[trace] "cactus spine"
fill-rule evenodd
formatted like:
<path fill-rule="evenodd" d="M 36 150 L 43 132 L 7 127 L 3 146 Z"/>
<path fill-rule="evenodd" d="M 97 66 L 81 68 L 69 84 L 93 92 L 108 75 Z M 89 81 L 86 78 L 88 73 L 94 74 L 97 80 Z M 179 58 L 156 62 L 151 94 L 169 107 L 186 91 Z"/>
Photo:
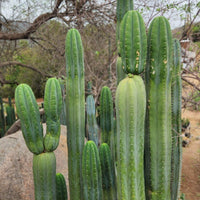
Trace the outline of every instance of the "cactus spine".
<path fill-rule="evenodd" d="M 101 166 L 102 174 L 102 180 L 103 196 L 103 200 L 116 200 L 117 196 L 116 191 L 117 193 L 116 189 L 115 174 L 115 170 L 113 160 L 111 154 L 111 152 L 109 147 L 106 143 L 102 143 L 99 149 L 99 154 Z"/>
<path fill-rule="evenodd" d="M 182 140 L 180 136 L 181 134 L 181 100 L 182 96 L 181 92 L 182 90 L 181 75 L 181 49 L 179 41 L 176 39 L 174 39 L 173 44 L 174 51 L 173 60 L 172 81 L 172 87 L 171 85 L 172 93 L 172 150 L 171 171 L 171 200 L 177 200 L 178 198 L 180 186 L 181 169 L 182 151 Z"/>
<path fill-rule="evenodd" d="M 100 98 L 100 119 L 101 137 L 101 143 L 106 143 L 109 145 L 110 145 L 110 141 L 112 136 L 113 136 L 113 104 L 112 95 L 110 89 L 106 86 L 104 86 L 101 91 Z"/>
<path fill-rule="evenodd" d="M 70 192 L 70 199 L 77 200 L 81 200 L 81 158 L 84 145 L 85 127 L 85 97 L 84 90 L 85 92 L 84 83 L 84 67 L 83 50 L 81 38 L 79 32 L 75 29 L 70 29 L 67 34 L 66 39 L 66 46 L 65 50 L 66 56 L 66 105 L 67 133 L 68 155 L 69 182 Z"/>
<path fill-rule="evenodd" d="M 102 200 L 102 179 L 101 168 L 98 150 L 96 144 L 92 141 L 88 141 L 85 146 L 83 152 L 82 162 L 82 166 L 83 186 L 83 194 L 84 200 Z"/>
<path fill-rule="evenodd" d="M 131 73 L 136 75 L 139 74 L 144 71 L 144 67 L 146 62 L 147 44 L 146 33 L 145 25 L 142 17 L 139 12 L 135 11 L 128 11 L 125 15 L 121 23 L 120 28 L 120 54 L 122 58 L 123 68 L 123 70 L 127 73 Z"/>
<path fill-rule="evenodd" d="M 45 89 L 44 102 L 44 106 L 45 114 L 46 118 L 47 130 L 44 140 L 44 146 L 46 151 L 54 151 L 57 147 L 59 143 L 60 133 L 60 118 L 62 106 L 62 98 L 61 89 L 59 81 L 55 78 L 50 78 L 46 83 Z"/>
<path fill-rule="evenodd" d="M 146 98 L 145 87 L 142 79 L 140 76 L 134 75 L 129 74 L 127 78 L 126 78 L 120 82 L 117 88 L 116 95 L 116 106 L 117 128 L 117 181 L 118 199 L 123 200 L 145 200 L 144 179 L 143 164 L 144 142 L 144 126 L 146 102 Z"/>
<path fill-rule="evenodd" d="M 64 176 L 60 173 L 57 173 L 56 176 L 56 199 L 59 200 L 67 200 L 68 198 L 66 183 Z"/>
<path fill-rule="evenodd" d="M 56 198 L 56 159 L 54 153 L 55 152 L 48 152 L 37 155 L 34 155 L 33 158 L 33 170 L 34 180 L 35 196 L 35 200 L 55 200 Z"/>
<path fill-rule="evenodd" d="M 170 181 L 171 159 L 171 74 L 170 74 L 172 62 L 172 36 L 170 26 L 168 22 L 165 18 L 161 16 L 162 17 L 156 17 L 152 22 L 149 29 L 148 38 L 148 46 L 147 63 L 146 74 L 145 81 L 146 79 L 147 102 L 146 130 L 145 143 L 145 174 L 146 192 L 147 200 L 153 199 L 154 200 L 170 200 Z"/>
<path fill-rule="evenodd" d="M 126 73 L 124 72 L 122 66 L 123 68 L 122 61 L 121 57 L 118 57 L 117 60 L 116 67 L 117 71 L 116 69 L 117 82 L 117 86 L 118 85 L 120 81 L 126 77 Z"/>
<path fill-rule="evenodd" d="M 17 113 L 20 119 L 21 123 L 21 127 L 23 135 L 24 138 L 27 146 L 30 151 L 35 154 L 39 154 L 43 152 L 44 151 L 43 138 L 43 131 L 42 126 L 40 122 L 40 115 L 37 103 L 34 95 L 30 87 L 26 84 L 21 84 L 16 88 L 15 93 L 15 98 Z"/>
<path fill-rule="evenodd" d="M 87 120 L 87 125 L 88 139 L 94 141 L 97 146 L 98 146 L 98 126 L 96 120 L 96 112 L 94 99 L 92 95 L 88 95 L 90 96 L 87 96 L 86 101 Z"/>

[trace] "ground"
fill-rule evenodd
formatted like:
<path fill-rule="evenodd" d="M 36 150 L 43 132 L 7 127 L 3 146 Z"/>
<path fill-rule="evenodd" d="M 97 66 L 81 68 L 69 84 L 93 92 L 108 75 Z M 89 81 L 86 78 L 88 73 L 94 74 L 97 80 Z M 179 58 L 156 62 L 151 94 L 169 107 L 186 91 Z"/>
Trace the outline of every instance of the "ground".
<path fill-rule="evenodd" d="M 181 189 L 181 193 L 184 193 L 186 197 L 186 200 L 200 200 L 200 140 L 197 140 L 197 137 L 200 137 L 200 113 L 199 111 L 195 111 L 183 110 L 182 115 L 183 118 L 187 118 L 190 120 L 191 124 L 191 131 L 190 131 L 192 135 L 191 141 L 188 147 L 184 148 L 183 149 L 182 173 Z"/>

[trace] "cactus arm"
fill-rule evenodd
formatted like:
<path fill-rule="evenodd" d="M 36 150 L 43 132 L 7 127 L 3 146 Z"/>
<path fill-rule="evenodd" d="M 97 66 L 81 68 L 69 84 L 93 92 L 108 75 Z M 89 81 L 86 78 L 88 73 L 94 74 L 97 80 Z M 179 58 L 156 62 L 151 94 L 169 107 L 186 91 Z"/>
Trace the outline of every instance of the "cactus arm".
<path fill-rule="evenodd" d="M 143 19 L 139 12 L 135 11 L 128 11 L 125 15 L 121 23 L 120 28 L 120 54 L 122 58 L 123 68 L 123 69 L 126 73 L 139 74 L 144 71 L 144 67 L 146 62 L 147 44 L 147 40 L 146 33 L 145 24 Z"/>
<path fill-rule="evenodd" d="M 83 187 L 83 192 L 84 200 L 102 200 L 102 175 L 100 162 L 98 150 L 96 144 L 92 141 L 88 141 L 85 146 L 83 152 L 82 163 L 82 167 Z"/>
<path fill-rule="evenodd" d="M 45 88 L 44 103 L 44 107 L 46 119 L 47 128 L 47 132 L 45 136 L 44 141 L 45 150 L 48 151 L 54 151 L 57 147 L 59 143 L 60 133 L 60 117 L 62 106 L 62 96 L 61 91 L 60 84 L 58 80 L 54 78 L 50 78 L 47 82 Z"/>
<path fill-rule="evenodd" d="M 174 50 L 173 61 L 172 82 L 172 87 L 171 85 L 172 93 L 172 150 L 171 171 L 171 200 L 177 200 L 178 198 L 180 186 L 181 171 L 182 151 L 182 140 L 180 134 L 181 136 L 181 99 L 182 95 L 181 93 L 182 89 L 181 76 L 181 49 L 179 41 L 176 39 L 174 39 L 173 44 Z"/>
<path fill-rule="evenodd" d="M 124 72 L 122 66 L 123 68 L 122 61 L 121 57 L 119 57 L 117 58 L 116 69 L 117 82 L 117 86 L 118 85 L 120 81 L 124 79 L 126 77 L 126 73 Z"/>
<path fill-rule="evenodd" d="M 148 38 L 148 48 L 146 76 L 145 78 L 146 82 L 147 100 L 146 132 L 145 145 L 145 169 L 146 193 L 147 199 L 164 200 L 170 200 L 170 181 L 171 159 L 171 78 L 170 74 L 171 68 L 172 36 L 169 23 L 164 17 L 156 17 L 152 22 L 149 29 Z"/>
<path fill-rule="evenodd" d="M 144 123 L 146 106 L 146 97 L 144 84 L 142 79 L 140 76 L 128 75 L 129 76 L 120 82 L 117 88 L 116 95 L 116 109 L 117 131 L 117 181 L 118 199 L 125 200 L 145 200 L 144 181 L 143 163 L 144 141 Z"/>
<path fill-rule="evenodd" d="M 34 155 L 33 158 L 33 168 L 34 184 L 35 196 L 35 200 L 55 200 L 56 198 L 56 160 L 55 156 L 53 152 L 48 152 L 37 155 Z"/>
<path fill-rule="evenodd" d="M 16 88 L 15 93 L 15 101 L 16 105 L 17 113 L 21 121 L 21 127 L 23 135 L 24 138 L 27 146 L 30 151 L 35 154 L 39 154 L 43 152 L 44 151 L 43 140 L 43 130 L 40 121 L 40 115 L 37 103 L 34 95 L 31 89 L 28 85 L 24 84 L 21 84 Z"/>
<path fill-rule="evenodd" d="M 75 29 L 70 29 L 67 34 L 66 39 L 66 115 L 67 133 L 68 155 L 69 182 L 70 192 L 70 199 L 77 200 L 81 200 L 81 158 L 84 145 L 85 127 L 85 97 L 84 90 L 85 92 L 84 84 L 85 86 L 84 79 L 84 69 L 83 50 L 81 38 L 79 32 Z"/>

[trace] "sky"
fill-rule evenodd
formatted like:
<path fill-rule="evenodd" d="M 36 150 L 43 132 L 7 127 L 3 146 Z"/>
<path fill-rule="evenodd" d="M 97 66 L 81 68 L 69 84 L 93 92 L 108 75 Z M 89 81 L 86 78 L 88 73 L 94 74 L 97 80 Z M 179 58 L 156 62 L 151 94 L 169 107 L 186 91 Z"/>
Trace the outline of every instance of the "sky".
<path fill-rule="evenodd" d="M 1 8 L 1 12 L 7 19 L 11 19 L 11 20 L 15 19 L 20 20 L 33 21 L 37 14 L 43 13 L 49 11 L 53 6 L 54 0 L 9 0 L 9 2 L 7 3 L 2 3 Z M 143 8 L 142 4 L 143 5 L 147 5 L 151 8 L 149 9 L 142 13 L 144 19 L 147 24 L 148 22 L 149 17 L 153 11 L 150 6 L 155 5 L 160 6 L 162 9 L 162 4 L 166 4 L 166 0 L 134 0 L 135 8 L 141 11 Z M 163 15 L 169 19 L 171 26 L 172 30 L 173 29 L 177 27 L 183 26 L 185 21 L 180 19 L 182 18 L 181 17 L 175 9 L 173 9 L 169 12 L 167 12 Z M 182 0 L 182 2 L 183 3 L 178 6 L 188 3 L 188 1 L 190 1 L 195 4 L 200 3 L 200 1 L 198 0 Z M 193 7 L 192 12 L 193 17 L 197 12 L 198 8 Z M 168 4 L 173 3 L 178 1 L 180 2 L 181 0 L 167 0 Z M 200 16 L 199 16 L 195 22 L 200 21 Z M 182 17 L 183 19 L 186 15 L 187 14 L 183 13 Z M 99 0 L 99 2 L 103 1 L 107 1 L 108 2 L 110 0 Z M 156 13 L 156 11 L 154 8 L 154 13 Z M 29 11 L 28 7 L 30 7 Z M 39 1 L 40 3 L 37 2 Z M 20 8 L 20 13 L 19 11 Z"/>

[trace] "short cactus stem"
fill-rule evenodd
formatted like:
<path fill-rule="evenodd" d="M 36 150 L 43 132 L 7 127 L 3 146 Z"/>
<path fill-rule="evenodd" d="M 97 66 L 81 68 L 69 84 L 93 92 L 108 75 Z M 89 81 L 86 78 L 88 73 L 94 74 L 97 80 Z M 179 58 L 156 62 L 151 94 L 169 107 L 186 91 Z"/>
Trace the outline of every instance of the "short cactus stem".
<path fill-rule="evenodd" d="M 105 143 L 103 143 L 99 148 L 99 153 L 101 166 L 102 174 L 102 180 L 103 196 L 103 200 L 116 200 L 117 198 L 116 182 L 115 177 L 115 172 L 114 163 L 112 158 L 111 153 L 109 146 Z"/>
<path fill-rule="evenodd" d="M 141 77 L 136 75 L 134 77 L 133 75 L 124 79 L 120 82 L 117 88 L 115 101 L 116 107 L 117 134 L 117 191 L 119 200 L 145 200 L 144 175 L 143 167 L 144 153 L 144 126 L 146 106 L 146 95 L 144 83 Z"/>
<path fill-rule="evenodd" d="M 57 173 L 56 176 L 56 200 L 68 200 L 68 196 L 67 191 L 66 182 L 64 177 L 63 174 L 59 173 Z"/>
<path fill-rule="evenodd" d="M 162 17 L 156 17 L 151 23 L 148 34 L 148 42 L 147 65 L 145 72 L 145 77 L 147 96 L 147 113 L 146 117 L 145 146 L 145 182 L 146 196 L 147 200 L 171 200 L 170 191 L 171 161 L 171 147 L 172 143 L 171 138 L 171 77 L 172 55 L 172 35 L 169 23 L 165 17 L 161 16 Z"/>
<path fill-rule="evenodd" d="M 96 144 L 92 141 L 88 141 L 85 146 L 83 152 L 82 163 L 82 167 L 83 187 L 83 199 L 86 200 L 102 200 L 102 176 L 101 167 L 98 150 Z"/>
<path fill-rule="evenodd" d="M 118 85 L 120 81 L 124 79 L 126 76 L 126 74 L 123 70 L 122 60 L 121 57 L 119 57 L 117 58 L 116 69 L 117 81 L 117 85 Z"/>

